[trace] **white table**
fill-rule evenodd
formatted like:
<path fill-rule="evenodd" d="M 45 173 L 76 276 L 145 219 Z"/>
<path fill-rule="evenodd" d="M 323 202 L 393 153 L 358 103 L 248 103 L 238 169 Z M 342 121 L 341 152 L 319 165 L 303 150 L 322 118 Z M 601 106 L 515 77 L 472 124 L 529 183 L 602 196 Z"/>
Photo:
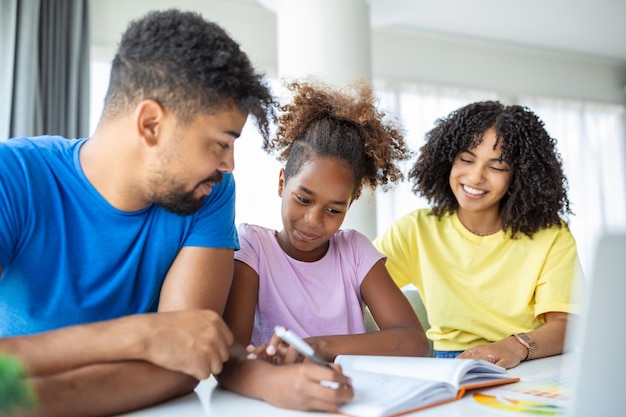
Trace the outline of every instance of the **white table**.
<path fill-rule="evenodd" d="M 244 397 L 218 387 L 215 378 L 210 378 L 200 383 L 194 392 L 183 397 L 166 402 L 162 404 L 123 415 L 129 417 L 241 417 L 245 416 L 268 417 L 327 417 L 332 414 L 313 412 L 304 412 L 281 409 L 264 402 Z M 469 393 L 462 399 L 413 413 L 407 416 L 426 417 L 473 417 L 507 416 L 514 417 L 515 413 L 493 409 L 477 403 Z M 562 366 L 568 366 L 568 354 L 546 358 L 538 359 L 523 363 L 509 371 L 512 376 L 523 378 L 560 370 Z"/>

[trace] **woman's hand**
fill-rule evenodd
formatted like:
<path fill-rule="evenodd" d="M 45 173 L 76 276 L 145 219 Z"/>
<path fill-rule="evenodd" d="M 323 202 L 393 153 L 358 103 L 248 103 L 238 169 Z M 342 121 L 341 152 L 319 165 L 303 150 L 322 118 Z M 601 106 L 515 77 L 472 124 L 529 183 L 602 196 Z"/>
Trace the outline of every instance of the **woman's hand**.
<path fill-rule="evenodd" d="M 545 324 L 531 332 L 526 333 L 536 342 L 536 348 L 532 358 L 538 358 L 561 354 L 563 353 L 565 339 L 565 335 L 568 321 L 575 317 L 569 314 L 560 312 L 546 312 L 543 317 Z M 516 366 L 528 357 L 528 349 L 520 343 L 511 335 L 493 343 L 474 346 L 460 354 L 457 358 L 483 359 L 508 369 Z"/>
<path fill-rule="evenodd" d="M 526 358 L 527 352 L 525 348 L 511 337 L 509 337 L 494 343 L 474 346 L 460 354 L 457 358 L 472 359 L 481 359 L 490 362 L 507 369 L 515 367 Z"/>

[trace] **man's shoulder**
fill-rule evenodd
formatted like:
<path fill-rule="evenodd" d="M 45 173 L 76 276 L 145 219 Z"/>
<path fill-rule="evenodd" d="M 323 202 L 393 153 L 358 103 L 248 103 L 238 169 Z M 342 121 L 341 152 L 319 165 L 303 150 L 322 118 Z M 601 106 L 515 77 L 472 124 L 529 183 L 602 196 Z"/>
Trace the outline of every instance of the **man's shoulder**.
<path fill-rule="evenodd" d="M 2 145 L 17 148 L 33 148 L 60 147 L 68 146 L 78 140 L 84 140 L 82 139 L 69 139 L 56 135 L 43 135 L 39 136 L 23 136 L 11 138 L 1 143 Z"/>
<path fill-rule="evenodd" d="M 204 202 L 200 210 L 190 216 L 196 217 L 209 214 L 213 215 L 217 213 L 225 215 L 224 208 L 229 207 L 234 211 L 235 197 L 235 181 L 232 173 L 225 173 L 221 181 L 213 187 L 212 191 L 204 200 Z"/>
<path fill-rule="evenodd" d="M 211 193 L 205 200 L 205 202 L 210 203 L 212 200 L 221 198 L 225 194 L 230 196 L 235 193 L 235 181 L 234 177 L 232 173 L 224 173 L 221 181 L 214 186 Z"/>
<path fill-rule="evenodd" d="M 53 153 L 60 154 L 70 151 L 76 145 L 86 139 L 67 139 L 63 137 L 47 135 L 48 136 L 22 137 L 17 137 L 9 139 L 0 143 L 0 151 L 3 155 L 7 156 L 11 154 L 20 159 L 29 159 L 34 157 Z M 41 152 L 32 152 L 38 150 Z"/>

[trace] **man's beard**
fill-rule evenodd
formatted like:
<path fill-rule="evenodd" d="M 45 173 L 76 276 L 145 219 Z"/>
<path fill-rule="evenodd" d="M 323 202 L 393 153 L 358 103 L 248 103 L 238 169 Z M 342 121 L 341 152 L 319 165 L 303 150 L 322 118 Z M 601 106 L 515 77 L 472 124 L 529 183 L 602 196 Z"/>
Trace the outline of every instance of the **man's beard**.
<path fill-rule="evenodd" d="M 170 212 L 182 216 L 190 215 L 198 211 L 204 203 L 204 196 L 199 198 L 195 196 L 197 188 L 206 182 L 210 182 L 216 184 L 222 181 L 223 174 L 217 170 L 216 173 L 204 180 L 200 182 L 191 191 L 181 191 L 182 187 L 176 190 L 171 191 L 167 194 L 163 195 L 155 195 L 152 200 L 154 204 L 158 205 Z"/>

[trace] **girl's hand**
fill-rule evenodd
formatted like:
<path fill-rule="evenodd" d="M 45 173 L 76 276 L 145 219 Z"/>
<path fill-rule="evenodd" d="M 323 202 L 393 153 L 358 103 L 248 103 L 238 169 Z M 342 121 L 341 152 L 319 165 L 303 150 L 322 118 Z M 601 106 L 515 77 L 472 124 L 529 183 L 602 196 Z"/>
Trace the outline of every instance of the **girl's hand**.
<path fill-rule="evenodd" d="M 273 363 L 275 359 L 275 355 L 271 355 L 267 354 L 267 344 L 263 344 L 257 347 L 251 344 L 246 347 L 247 355 L 247 359 L 258 359 Z"/>
<path fill-rule="evenodd" d="M 252 344 L 246 348 L 249 353 L 248 358 L 259 359 L 275 364 L 288 364 L 301 363 L 305 361 L 305 357 L 288 344 L 283 341 L 280 337 L 274 334 L 268 343 L 255 348 Z"/>
<path fill-rule="evenodd" d="M 247 359 L 263 359 L 262 355 L 261 355 L 264 350 L 265 345 L 260 346 L 262 347 L 257 347 L 253 344 L 249 344 L 246 348 L 247 355 Z"/>
<path fill-rule="evenodd" d="M 274 335 L 269 343 L 261 345 L 257 347 L 253 345 L 248 345 L 246 349 L 248 353 L 247 359 L 260 359 L 276 365 L 299 363 L 303 362 L 305 358 L 293 348 Z"/>
<path fill-rule="evenodd" d="M 328 412 L 336 411 L 343 404 L 351 400 L 354 394 L 350 379 L 342 373 L 339 366 L 333 365 L 333 369 L 306 362 L 301 364 L 293 364 L 277 367 L 268 376 L 271 380 L 267 381 L 267 390 L 263 396 L 266 401 L 276 406 L 284 408 L 310 411 L 314 410 Z"/>
<path fill-rule="evenodd" d="M 250 345 L 245 349 L 249 352 L 248 359 L 260 359 L 277 365 L 309 362 L 309 359 L 300 353 L 294 348 L 282 340 L 278 335 L 274 334 L 268 343 L 257 347 Z M 316 353 L 330 362 L 335 358 L 326 358 L 323 352 L 326 345 L 324 337 L 310 337 L 303 340 L 313 348 Z"/>

